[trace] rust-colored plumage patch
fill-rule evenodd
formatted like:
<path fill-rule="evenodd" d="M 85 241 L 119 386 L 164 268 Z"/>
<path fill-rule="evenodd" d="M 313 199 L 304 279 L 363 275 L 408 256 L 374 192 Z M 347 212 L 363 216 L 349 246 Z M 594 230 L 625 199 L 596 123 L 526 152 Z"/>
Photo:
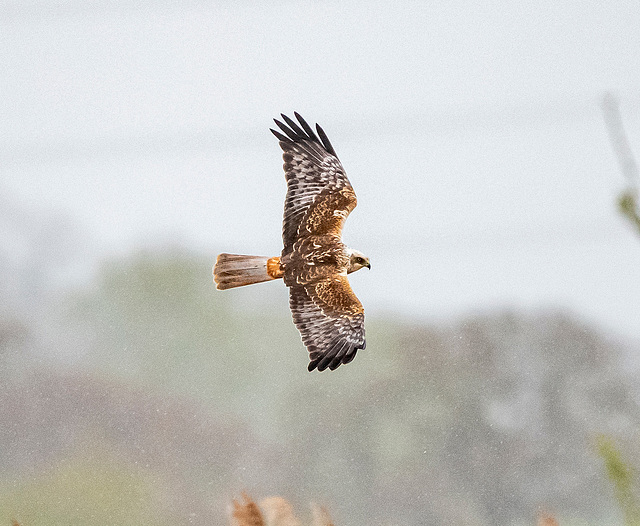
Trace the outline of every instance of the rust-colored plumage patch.
<path fill-rule="evenodd" d="M 364 308 L 356 296 L 351 287 L 346 276 L 337 276 L 331 279 L 320 281 L 314 284 L 314 292 L 320 306 L 326 314 L 350 315 L 351 316 L 364 313 Z"/>
<path fill-rule="evenodd" d="M 319 194 L 307 211 L 302 221 L 302 226 L 305 232 L 311 235 L 331 235 L 341 237 L 343 226 L 348 216 L 357 204 L 357 200 L 354 190 L 348 186 L 339 190 L 327 189 Z"/>
<path fill-rule="evenodd" d="M 280 257 L 272 257 L 267 260 L 267 273 L 271 278 L 276 279 L 283 277 L 283 271 L 280 262 Z"/>

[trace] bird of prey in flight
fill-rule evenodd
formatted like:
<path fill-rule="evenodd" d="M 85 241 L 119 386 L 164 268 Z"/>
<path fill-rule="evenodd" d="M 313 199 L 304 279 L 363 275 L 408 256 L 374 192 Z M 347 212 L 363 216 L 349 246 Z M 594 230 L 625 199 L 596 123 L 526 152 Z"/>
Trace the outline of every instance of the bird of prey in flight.
<path fill-rule="evenodd" d="M 365 349 L 364 308 L 349 285 L 347 275 L 364 267 L 370 268 L 369 259 L 359 251 L 347 247 L 341 240 L 343 226 L 347 217 L 357 204 L 356 196 L 334 149 L 322 128 L 317 124 L 315 132 L 300 115 L 295 113 L 296 121 L 282 114 L 283 122 L 273 119 L 280 131 L 272 130 L 282 148 L 287 187 L 282 231 L 284 247 L 279 258 L 221 253 L 218 257 L 213 272 L 216 287 L 222 290 L 282 278 L 290 293 L 290 306 L 294 322 L 310 355 L 308 371 L 334 369 L 353 360 L 358 350 Z"/>

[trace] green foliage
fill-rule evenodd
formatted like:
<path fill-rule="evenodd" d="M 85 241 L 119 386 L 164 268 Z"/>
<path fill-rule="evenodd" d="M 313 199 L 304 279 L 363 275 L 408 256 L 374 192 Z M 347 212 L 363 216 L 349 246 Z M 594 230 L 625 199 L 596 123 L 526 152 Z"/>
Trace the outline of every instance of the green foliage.
<path fill-rule="evenodd" d="M 636 477 L 635 470 L 631 465 L 623 459 L 622 454 L 612 438 L 605 435 L 598 435 L 596 444 L 598 454 L 604 462 L 605 469 L 608 477 L 613 486 L 616 499 L 623 517 L 626 526 L 636 526 L 640 525 L 640 500 L 637 495 Z"/>
<path fill-rule="evenodd" d="M 628 190 L 621 194 L 618 199 L 618 206 L 621 213 L 624 216 L 637 228 L 640 234 L 640 209 L 637 203 L 637 192 L 634 190 Z"/>

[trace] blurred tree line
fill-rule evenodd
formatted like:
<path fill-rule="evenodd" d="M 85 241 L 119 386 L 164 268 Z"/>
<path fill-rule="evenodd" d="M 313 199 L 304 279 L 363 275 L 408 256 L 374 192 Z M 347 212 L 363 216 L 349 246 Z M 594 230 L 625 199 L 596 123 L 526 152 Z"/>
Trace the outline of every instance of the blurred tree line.
<path fill-rule="evenodd" d="M 144 252 L 105 263 L 94 281 L 77 290 L 30 287 L 30 302 L 22 302 L 20 286 L 2 286 L 17 297 L 7 300 L 0 319 L 0 521 L 15 518 L 22 524 L 224 524 L 227 504 L 244 489 L 255 495 L 283 494 L 302 507 L 312 500 L 329 504 L 338 524 L 435 524 L 483 525 L 531 523 L 540 508 L 553 511 L 568 522 L 578 517 L 596 524 L 615 516 L 613 493 L 596 452 L 595 440 L 602 432 L 616 441 L 632 459 L 638 452 L 638 383 L 625 366 L 636 347 L 606 338 L 578 319 L 559 312 L 531 314 L 508 312 L 480 315 L 437 328 L 399 318 L 368 318 L 368 348 L 350 365 L 331 373 L 307 374 L 307 356 L 289 316 L 285 288 L 274 282 L 229 293 L 216 292 L 211 282 L 211 258 L 177 249 Z"/>

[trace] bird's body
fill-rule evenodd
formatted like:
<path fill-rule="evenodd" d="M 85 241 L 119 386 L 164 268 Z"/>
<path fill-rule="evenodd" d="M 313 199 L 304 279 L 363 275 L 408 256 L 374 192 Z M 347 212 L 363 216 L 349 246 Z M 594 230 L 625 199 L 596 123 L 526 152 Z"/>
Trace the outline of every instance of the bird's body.
<path fill-rule="evenodd" d="M 324 131 L 317 125 L 317 136 L 309 125 L 296 113 L 299 124 L 283 115 L 286 125 L 279 121 L 275 121 L 284 134 L 272 129 L 282 146 L 287 188 L 283 225 L 283 249 L 280 257 L 271 257 L 219 254 L 214 270 L 214 280 L 220 290 L 281 278 L 290 290 L 290 306 L 294 321 L 310 354 L 309 370 L 333 369 L 352 360 L 358 349 L 365 349 L 364 309 L 349 285 L 346 275 L 366 266 L 370 268 L 369 260 L 361 253 L 346 246 L 341 240 L 342 228 L 347 217 L 357 204 L 355 193 Z"/>

